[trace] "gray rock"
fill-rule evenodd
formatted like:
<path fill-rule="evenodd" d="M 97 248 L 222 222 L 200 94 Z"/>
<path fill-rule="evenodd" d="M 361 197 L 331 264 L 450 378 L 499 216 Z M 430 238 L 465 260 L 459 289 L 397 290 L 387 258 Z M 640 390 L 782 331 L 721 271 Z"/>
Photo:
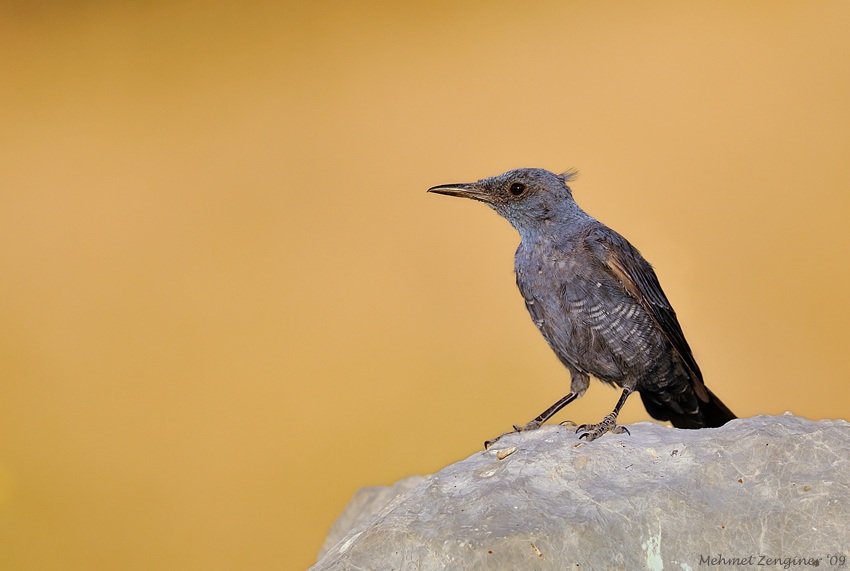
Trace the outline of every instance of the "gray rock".
<path fill-rule="evenodd" d="M 791 415 L 737 419 L 718 429 L 678 430 L 651 423 L 630 425 L 631 436 L 609 434 L 590 444 L 577 440 L 572 428 L 552 426 L 504 437 L 491 450 L 479 452 L 419 481 L 402 481 L 390 488 L 361 490 L 338 521 L 321 558 L 312 570 L 565 569 L 680 569 L 743 567 L 781 569 L 850 568 L 850 424 L 841 420 L 811 421 Z M 517 451 L 499 461 L 496 454 L 515 446 Z"/>
<path fill-rule="evenodd" d="M 344 510 L 334 523 L 319 552 L 319 560 L 323 557 L 326 552 L 352 529 L 360 525 L 383 508 L 392 500 L 408 490 L 414 487 L 424 480 L 424 476 L 415 475 L 403 479 L 390 486 L 379 486 L 363 488 L 357 491 Z"/>

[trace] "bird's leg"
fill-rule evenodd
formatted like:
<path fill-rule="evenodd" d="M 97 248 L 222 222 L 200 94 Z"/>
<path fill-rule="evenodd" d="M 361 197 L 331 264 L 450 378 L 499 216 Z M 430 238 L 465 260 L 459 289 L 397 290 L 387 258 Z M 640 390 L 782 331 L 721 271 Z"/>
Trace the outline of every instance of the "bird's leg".
<path fill-rule="evenodd" d="M 578 439 L 586 438 L 588 442 L 594 440 L 607 432 L 618 434 L 625 433 L 630 434 L 628 430 L 624 427 L 616 424 L 616 420 L 621 409 L 629 395 L 634 391 L 630 388 L 625 388 L 620 398 L 613 411 L 604 417 L 600 423 L 596 424 L 585 424 L 578 427 L 576 432 L 582 432 Z"/>
<path fill-rule="evenodd" d="M 507 434 L 511 434 L 515 432 L 520 432 L 534 430 L 538 428 L 550 418 L 565 406 L 577 398 L 581 394 L 576 392 L 570 392 L 524 426 L 520 427 L 516 425 L 512 425 L 515 431 L 503 434 L 491 440 L 485 441 L 484 445 L 485 449 L 489 449 L 494 443 Z"/>
<path fill-rule="evenodd" d="M 538 428 L 550 418 L 568 404 L 574 400 L 579 396 L 578 393 L 570 392 L 532 420 L 527 423 L 524 427 L 520 428 L 515 425 L 514 426 L 515 431 L 526 431 L 536 429 Z"/>

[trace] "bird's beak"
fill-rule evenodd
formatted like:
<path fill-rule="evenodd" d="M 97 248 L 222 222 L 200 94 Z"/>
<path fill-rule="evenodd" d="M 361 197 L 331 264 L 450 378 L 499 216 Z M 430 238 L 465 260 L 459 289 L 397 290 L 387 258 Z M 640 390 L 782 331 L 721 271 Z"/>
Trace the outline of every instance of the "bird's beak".
<path fill-rule="evenodd" d="M 490 202 L 491 198 L 490 194 L 483 189 L 478 183 L 457 183 L 455 184 L 446 184 L 433 187 L 427 190 L 429 192 L 452 196 L 463 197 L 484 202 Z"/>

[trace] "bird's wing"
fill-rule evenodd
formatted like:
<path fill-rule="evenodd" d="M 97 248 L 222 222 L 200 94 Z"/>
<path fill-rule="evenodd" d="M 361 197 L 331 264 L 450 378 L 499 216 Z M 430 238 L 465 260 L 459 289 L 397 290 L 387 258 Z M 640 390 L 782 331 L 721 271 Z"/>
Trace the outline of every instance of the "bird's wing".
<path fill-rule="evenodd" d="M 628 294 L 635 298 L 649 314 L 671 344 L 679 354 L 683 362 L 691 374 L 695 390 L 700 399 L 707 403 L 709 398 L 703 382 L 702 375 L 683 333 L 674 311 L 664 293 L 652 267 L 626 239 L 608 228 L 596 228 L 589 232 L 585 240 L 589 250 L 594 253 L 611 275 L 618 279 Z"/>

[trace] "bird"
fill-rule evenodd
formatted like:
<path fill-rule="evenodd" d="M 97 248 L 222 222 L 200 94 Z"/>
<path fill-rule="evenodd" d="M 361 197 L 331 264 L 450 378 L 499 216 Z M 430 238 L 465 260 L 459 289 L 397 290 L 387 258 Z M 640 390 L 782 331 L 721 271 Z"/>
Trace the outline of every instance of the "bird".
<path fill-rule="evenodd" d="M 708 389 L 671 304 L 662 289 L 654 269 L 627 239 L 586 213 L 574 200 L 570 184 L 577 176 L 575 169 L 559 174 L 537 168 L 521 168 L 475 182 L 436 185 L 427 192 L 481 201 L 509 221 L 521 237 L 515 256 L 516 283 L 534 324 L 570 374 L 570 392 L 526 424 L 485 443 L 487 449 L 506 434 L 537 429 L 565 406 L 586 394 L 590 376 L 623 390 L 613 410 L 598 423 L 578 425 L 579 439 L 594 440 L 607 433 L 629 432 L 616 422 L 620 411 L 631 393 L 638 392 L 649 416 L 679 428 L 691 429 L 719 427 L 737 416 Z"/>

